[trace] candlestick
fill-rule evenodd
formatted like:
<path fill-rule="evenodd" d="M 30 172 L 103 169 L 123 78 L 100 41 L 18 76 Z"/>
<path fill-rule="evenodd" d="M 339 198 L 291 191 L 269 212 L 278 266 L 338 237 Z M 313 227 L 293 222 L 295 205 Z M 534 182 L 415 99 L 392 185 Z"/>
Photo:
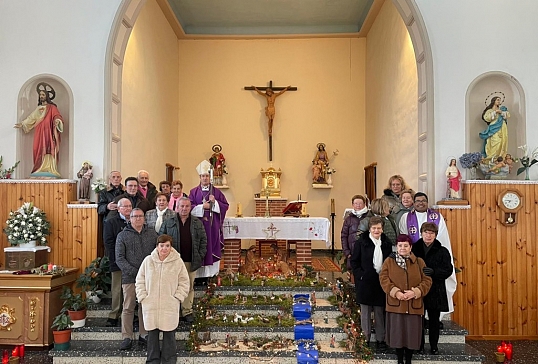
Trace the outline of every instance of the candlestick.
<path fill-rule="evenodd" d="M 335 200 L 333 199 L 331 199 L 331 213 L 335 213 Z"/>

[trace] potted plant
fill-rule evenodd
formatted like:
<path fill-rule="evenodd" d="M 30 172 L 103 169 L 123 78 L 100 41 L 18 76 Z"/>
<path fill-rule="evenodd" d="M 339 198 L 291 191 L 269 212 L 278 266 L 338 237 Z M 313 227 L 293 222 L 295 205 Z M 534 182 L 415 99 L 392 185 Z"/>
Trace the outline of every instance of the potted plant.
<path fill-rule="evenodd" d="M 95 303 L 99 303 L 102 295 L 110 291 L 111 279 L 109 272 L 109 259 L 106 257 L 98 257 L 91 262 L 85 269 L 83 273 L 79 276 L 76 282 L 78 287 L 82 289 L 86 294 L 86 298 L 91 300 Z"/>
<path fill-rule="evenodd" d="M 72 289 L 64 285 L 61 297 L 60 298 L 64 300 L 63 309 L 66 310 L 70 318 L 73 322 L 73 328 L 83 327 L 85 325 L 86 317 L 86 312 L 88 300 L 82 297 L 82 293 L 74 293 Z"/>
<path fill-rule="evenodd" d="M 54 345 L 55 349 L 60 351 L 69 350 L 70 346 L 71 335 L 73 323 L 65 309 L 62 309 L 60 313 L 55 317 L 51 326 L 51 329 L 53 329 Z"/>
<path fill-rule="evenodd" d="M 18 210 L 10 212 L 4 231 L 11 246 L 28 247 L 34 247 L 37 245 L 47 245 L 46 236 L 50 234 L 50 224 L 46 217 L 46 214 L 41 210 L 34 206 L 32 202 L 25 202 Z"/>

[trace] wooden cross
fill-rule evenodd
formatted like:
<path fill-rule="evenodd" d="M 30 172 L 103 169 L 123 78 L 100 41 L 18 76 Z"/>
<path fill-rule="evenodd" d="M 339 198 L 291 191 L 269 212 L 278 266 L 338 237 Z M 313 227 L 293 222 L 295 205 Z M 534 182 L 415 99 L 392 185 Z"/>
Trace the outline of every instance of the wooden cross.
<path fill-rule="evenodd" d="M 269 161 L 272 161 L 272 128 L 275 115 L 275 104 L 276 98 L 282 94 L 287 91 L 297 91 L 297 87 L 288 86 L 286 87 L 274 87 L 271 79 L 268 87 L 264 86 L 263 87 L 249 86 L 244 87 L 245 90 L 253 90 L 266 98 L 267 104 L 265 109 L 265 113 L 268 118 L 268 125 L 269 147 Z M 265 92 L 259 90 L 264 88 Z M 281 91 L 275 93 L 274 91 Z"/>

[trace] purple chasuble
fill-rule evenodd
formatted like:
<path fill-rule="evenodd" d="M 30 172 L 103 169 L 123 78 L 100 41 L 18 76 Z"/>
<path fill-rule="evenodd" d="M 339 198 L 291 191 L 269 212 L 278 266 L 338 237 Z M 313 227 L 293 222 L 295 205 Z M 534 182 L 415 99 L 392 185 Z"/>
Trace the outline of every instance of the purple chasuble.
<path fill-rule="evenodd" d="M 415 210 L 413 210 L 407 214 L 407 227 L 408 235 L 412 239 L 413 244 L 418 241 L 421 237 L 420 230 L 420 226 L 418 226 L 418 221 Z M 436 210 L 427 209 L 427 222 L 435 223 L 439 227 L 440 215 Z"/>
<path fill-rule="evenodd" d="M 220 213 L 213 212 L 212 219 L 210 215 L 210 210 L 204 210 L 204 214 L 202 218 L 199 218 L 203 224 L 207 235 L 207 250 L 206 255 L 202 263 L 202 266 L 210 266 L 221 259 L 222 251 L 224 247 L 224 243 L 222 227 L 229 205 L 223 193 L 213 186 L 212 193 L 219 204 L 220 209 Z M 208 202 L 210 191 L 202 191 L 200 185 L 190 190 L 189 198 L 193 207 L 203 204 L 204 199 Z"/>

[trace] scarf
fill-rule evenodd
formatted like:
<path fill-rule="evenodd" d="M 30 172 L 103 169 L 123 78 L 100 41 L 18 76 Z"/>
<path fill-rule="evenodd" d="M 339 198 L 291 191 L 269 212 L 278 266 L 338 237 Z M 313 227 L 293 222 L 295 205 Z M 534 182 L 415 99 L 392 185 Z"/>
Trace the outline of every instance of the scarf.
<path fill-rule="evenodd" d="M 166 210 L 167 210 L 165 207 L 165 209 L 161 211 L 158 209 L 156 209 L 157 215 L 158 217 L 156 221 L 155 228 L 156 232 L 159 233 L 161 226 L 163 222 L 163 216 Z"/>
<path fill-rule="evenodd" d="M 407 228 L 409 237 L 412 239 L 413 244 L 417 242 L 420 238 L 420 226 L 418 226 L 418 220 L 415 209 L 407 214 Z M 441 215 L 436 211 L 428 208 L 426 212 L 427 216 L 427 222 L 432 222 L 439 226 Z"/>
<path fill-rule="evenodd" d="M 370 232 L 369 237 L 374 244 L 375 246 L 373 257 L 373 266 L 377 273 L 379 274 L 381 270 L 383 262 L 383 258 L 381 246 L 381 239 L 375 239 Z"/>
<path fill-rule="evenodd" d="M 407 270 L 406 260 L 410 258 L 410 256 L 401 256 L 400 254 L 396 253 L 396 257 L 395 258 L 396 262 L 402 269 Z"/>
<path fill-rule="evenodd" d="M 353 210 L 351 213 L 355 215 L 356 217 L 360 217 L 367 212 L 368 212 L 368 207 L 364 207 L 363 209 L 357 211 Z"/>

